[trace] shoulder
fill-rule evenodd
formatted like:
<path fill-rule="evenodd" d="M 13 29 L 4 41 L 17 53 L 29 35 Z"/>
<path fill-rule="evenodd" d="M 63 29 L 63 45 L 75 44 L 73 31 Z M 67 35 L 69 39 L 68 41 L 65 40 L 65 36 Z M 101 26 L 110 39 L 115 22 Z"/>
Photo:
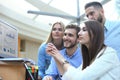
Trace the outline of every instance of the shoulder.
<path fill-rule="evenodd" d="M 105 51 L 101 53 L 103 55 L 97 54 L 101 56 L 97 57 L 96 57 L 95 61 L 98 62 L 102 63 L 101 62 L 117 65 L 115 64 L 120 62 L 116 51 L 112 48 L 110 47 L 106 47 Z"/>
<path fill-rule="evenodd" d="M 108 18 L 105 22 L 105 25 L 115 25 L 113 26 L 117 25 L 120 26 L 120 25 L 117 24 L 120 24 L 120 20 L 108 20 Z"/>
<path fill-rule="evenodd" d="M 44 42 L 42 43 L 40 44 L 42 45 L 46 45 L 48 44 Z"/>
<path fill-rule="evenodd" d="M 111 47 L 107 46 L 105 52 L 107 53 L 111 52 L 109 53 L 117 53 L 116 50 Z"/>
<path fill-rule="evenodd" d="M 45 51 L 47 46 L 48 45 L 44 42 L 39 46 L 38 51 Z"/>
<path fill-rule="evenodd" d="M 107 30 L 111 31 L 112 30 L 119 32 L 120 32 L 120 20 L 106 20 L 104 26 L 105 26 Z"/>
<path fill-rule="evenodd" d="M 117 55 L 117 52 L 112 48 L 107 46 L 107 47 L 103 49 L 98 53 L 97 58 L 101 57 L 105 57 L 106 59 L 106 57 L 110 58 Z"/>
<path fill-rule="evenodd" d="M 107 58 L 109 58 L 110 60 L 113 59 L 111 60 L 115 59 L 113 60 L 119 60 L 117 53 L 118 52 L 111 47 L 106 47 L 106 49 L 103 55 Z"/>
<path fill-rule="evenodd" d="M 48 45 L 44 42 L 42 43 L 41 43 L 40 47 L 46 47 Z"/>

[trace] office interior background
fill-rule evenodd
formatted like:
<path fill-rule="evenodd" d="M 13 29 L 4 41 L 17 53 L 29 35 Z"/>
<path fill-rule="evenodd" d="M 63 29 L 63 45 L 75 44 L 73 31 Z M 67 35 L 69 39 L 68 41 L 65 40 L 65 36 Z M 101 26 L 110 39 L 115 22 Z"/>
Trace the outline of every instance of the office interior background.
<path fill-rule="evenodd" d="M 84 6 L 87 2 L 94 1 L 98 1 L 102 3 L 105 11 L 105 14 L 106 18 L 113 20 L 120 20 L 120 1 L 118 0 L 0 0 L 0 20 L 2 20 L 14 26 L 18 29 L 18 57 L 27 58 L 34 60 L 37 64 L 38 54 L 38 49 L 41 43 L 45 41 L 50 32 L 52 24 L 57 21 L 61 21 L 66 25 L 70 23 L 73 23 L 78 24 L 83 21 L 87 19 L 85 16 L 84 10 Z M 114 2 L 117 1 L 119 2 Z"/>

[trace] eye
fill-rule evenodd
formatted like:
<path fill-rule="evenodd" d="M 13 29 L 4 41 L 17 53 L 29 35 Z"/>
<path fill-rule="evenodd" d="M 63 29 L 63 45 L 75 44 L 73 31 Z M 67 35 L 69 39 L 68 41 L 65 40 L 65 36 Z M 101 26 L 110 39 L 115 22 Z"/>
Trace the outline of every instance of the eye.
<path fill-rule="evenodd" d="M 65 36 L 68 34 L 64 33 L 64 37 Z"/>
<path fill-rule="evenodd" d="M 68 34 L 69 38 L 70 37 L 74 36 L 72 34 Z"/>
<path fill-rule="evenodd" d="M 69 34 L 65 33 L 64 32 L 64 36 L 67 36 L 72 37 L 74 35 L 69 33 L 67 33 Z"/>
<path fill-rule="evenodd" d="M 85 27 L 84 26 L 82 30 L 84 31 L 87 31 L 87 28 Z"/>
<path fill-rule="evenodd" d="M 53 28 L 52 31 L 56 31 L 56 28 Z"/>
<path fill-rule="evenodd" d="M 90 15 L 93 15 L 94 13 L 95 12 L 90 12 Z"/>
<path fill-rule="evenodd" d="M 64 30 L 61 28 L 53 28 L 52 31 L 57 31 L 55 30 L 62 31 Z"/>
<path fill-rule="evenodd" d="M 88 15 L 85 16 L 88 18 Z"/>
<path fill-rule="evenodd" d="M 93 11 L 86 15 L 87 19 L 90 15 L 93 16 L 95 12 Z"/>

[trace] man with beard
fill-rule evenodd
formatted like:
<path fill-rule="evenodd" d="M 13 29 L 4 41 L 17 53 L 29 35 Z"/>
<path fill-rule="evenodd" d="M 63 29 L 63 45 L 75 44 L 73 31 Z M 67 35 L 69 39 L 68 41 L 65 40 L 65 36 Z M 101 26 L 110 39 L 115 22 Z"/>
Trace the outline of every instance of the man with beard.
<path fill-rule="evenodd" d="M 119 38 L 120 40 L 120 21 L 111 21 L 105 18 L 104 10 L 101 3 L 97 2 L 90 2 L 86 4 L 85 7 L 85 13 L 88 19 L 95 20 L 99 21 L 104 27 L 104 31 L 105 39 L 104 43 L 109 46 L 113 48 L 117 51 L 119 59 L 120 59 L 120 43 L 119 45 L 120 41 Z"/>
<path fill-rule="evenodd" d="M 80 27 L 79 27 L 76 25 L 71 24 L 66 26 L 63 38 L 63 41 L 65 49 L 61 50 L 60 52 L 63 56 L 72 66 L 76 67 L 76 68 L 80 66 L 82 62 L 82 56 L 80 52 L 80 48 L 77 46 L 78 42 L 78 32 L 80 31 Z M 51 63 L 47 71 L 46 72 L 46 76 L 42 79 L 45 80 L 62 80 L 61 77 L 62 73 L 58 73 L 61 71 L 58 71 L 57 65 L 54 59 L 55 58 L 52 58 Z M 51 43 L 49 43 L 46 49 L 47 50 L 48 50 L 54 45 Z"/>

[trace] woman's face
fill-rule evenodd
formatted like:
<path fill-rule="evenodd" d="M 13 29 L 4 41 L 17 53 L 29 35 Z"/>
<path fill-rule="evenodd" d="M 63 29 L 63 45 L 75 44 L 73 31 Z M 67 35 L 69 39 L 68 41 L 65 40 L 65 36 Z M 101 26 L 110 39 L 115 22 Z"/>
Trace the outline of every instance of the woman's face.
<path fill-rule="evenodd" d="M 88 44 L 90 40 L 88 33 L 88 31 L 86 26 L 83 22 L 80 26 L 80 30 L 78 34 L 79 35 L 79 39 L 78 40 L 80 44 L 84 44 L 84 45 L 88 46 Z"/>
<path fill-rule="evenodd" d="M 53 28 L 52 29 L 52 38 L 55 40 L 59 39 L 58 40 L 63 38 L 64 31 L 63 26 L 62 28 L 60 24 L 55 24 Z"/>

